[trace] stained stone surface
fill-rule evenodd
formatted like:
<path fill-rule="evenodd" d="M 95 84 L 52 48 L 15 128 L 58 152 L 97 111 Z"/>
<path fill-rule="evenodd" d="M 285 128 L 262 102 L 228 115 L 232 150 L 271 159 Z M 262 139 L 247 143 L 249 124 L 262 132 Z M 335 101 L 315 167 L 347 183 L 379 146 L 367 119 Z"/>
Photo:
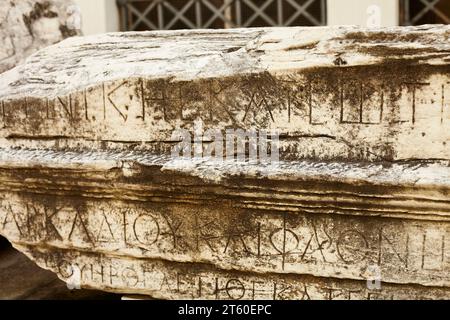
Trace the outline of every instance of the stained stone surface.
<path fill-rule="evenodd" d="M 0 53 L 0 73 L 12 68 L 18 64 L 23 62 L 28 56 L 42 48 L 56 43 L 68 37 L 80 34 L 80 12 L 71 0 L 3 0 L 0 6 L 0 38 L 1 42 Z"/>
<path fill-rule="evenodd" d="M 69 39 L 34 54 L 25 64 L 0 75 L 0 183 L 0 233 L 41 266 L 52 271 L 65 281 L 80 280 L 82 287 L 132 295 L 171 299 L 450 299 L 450 138 L 450 26 L 424 26 L 368 30 L 351 27 L 242 29 L 221 31 L 191 31 L 120 33 Z M 269 163 L 174 158 L 170 153 L 176 143 L 171 134 L 179 127 L 194 132 L 194 122 L 201 121 L 205 129 L 279 130 L 281 162 Z M 381 289 L 368 286 L 375 267 L 381 275 Z M 203 138 L 206 152 L 210 139 Z"/>

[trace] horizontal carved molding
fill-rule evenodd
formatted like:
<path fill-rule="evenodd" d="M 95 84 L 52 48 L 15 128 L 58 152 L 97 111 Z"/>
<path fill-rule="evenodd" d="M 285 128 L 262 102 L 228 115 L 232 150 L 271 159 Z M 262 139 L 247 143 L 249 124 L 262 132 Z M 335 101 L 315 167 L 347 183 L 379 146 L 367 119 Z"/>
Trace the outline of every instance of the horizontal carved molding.
<path fill-rule="evenodd" d="M 382 284 L 380 290 L 368 289 L 366 281 L 353 281 L 314 277 L 302 275 L 259 274 L 255 273 L 219 270 L 206 264 L 173 263 L 156 259 L 133 260 L 122 257 L 104 255 L 100 257 L 95 254 L 64 250 L 17 246 L 40 265 L 57 273 L 60 278 L 66 281 L 73 276 L 73 270 L 79 270 L 83 287 L 90 288 L 96 288 L 100 285 L 104 290 L 126 294 L 140 294 L 162 299 L 229 300 L 360 300 L 446 299 L 450 296 L 447 288 L 427 287 L 410 285 L 402 285 Z"/>

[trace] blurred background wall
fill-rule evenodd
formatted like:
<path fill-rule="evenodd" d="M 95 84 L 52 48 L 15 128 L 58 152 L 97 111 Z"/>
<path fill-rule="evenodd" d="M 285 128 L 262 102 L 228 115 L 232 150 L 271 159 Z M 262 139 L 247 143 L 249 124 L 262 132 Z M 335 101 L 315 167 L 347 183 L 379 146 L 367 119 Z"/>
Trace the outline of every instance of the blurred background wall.
<path fill-rule="evenodd" d="M 414 25 L 433 23 L 450 23 L 450 0 L 94 0 L 75 0 L 80 7 L 83 19 L 83 31 L 85 35 L 117 31 L 134 31 L 164 29 L 208 28 L 253 27 L 262 26 L 290 26 L 345 25 L 357 25 L 373 27 L 381 26 Z"/>

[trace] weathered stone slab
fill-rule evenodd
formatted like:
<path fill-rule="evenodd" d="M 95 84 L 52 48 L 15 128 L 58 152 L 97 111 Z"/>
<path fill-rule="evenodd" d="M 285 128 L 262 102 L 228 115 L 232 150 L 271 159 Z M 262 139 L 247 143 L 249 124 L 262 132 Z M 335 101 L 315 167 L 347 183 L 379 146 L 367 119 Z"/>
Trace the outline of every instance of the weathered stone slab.
<path fill-rule="evenodd" d="M 224 300 L 345 300 L 437 299 L 449 299 L 450 293 L 448 288 L 402 286 L 386 284 L 379 289 L 369 289 L 365 281 L 350 281 L 327 278 L 316 278 L 308 276 L 246 273 L 231 271 L 218 270 L 207 264 L 197 264 L 175 263 L 162 260 L 140 259 L 132 259 L 115 255 L 109 256 L 68 250 L 54 249 L 50 250 L 37 247 L 19 247 L 42 266 L 53 271 L 66 281 L 73 278 L 74 274 L 78 274 L 84 287 L 89 288 L 96 288 L 100 285 L 104 290 L 122 293 L 137 293 L 161 299 Z"/>
<path fill-rule="evenodd" d="M 169 203 L 148 203 L 126 201 L 84 200 L 44 195 L 34 196 L 6 194 L 1 203 L 1 225 L 13 242 L 34 245 L 44 243 L 61 248 L 105 252 L 137 258 L 162 258 L 175 261 L 198 262 L 208 262 L 221 268 L 268 273 L 309 274 L 322 277 L 332 277 L 362 280 L 367 279 L 367 270 L 375 265 L 380 267 L 384 281 L 392 283 L 419 283 L 425 285 L 450 286 L 450 255 L 447 249 L 450 244 L 450 230 L 446 224 L 433 222 L 361 217 L 331 216 L 324 213 L 283 213 L 243 208 L 216 202 L 214 208 L 194 200 L 189 204 L 179 204 L 175 198 Z"/>
<path fill-rule="evenodd" d="M 445 26 L 428 27 L 366 31 L 351 27 L 317 28 L 312 32 L 307 28 L 234 30 L 230 31 L 190 31 L 117 34 L 72 39 L 42 51 L 29 60 L 27 64 L 5 75 L 0 85 L 0 97 L 3 113 L 2 122 L 5 128 L 1 133 L 7 145 L 15 144 L 29 146 L 31 138 L 34 146 L 51 147 L 66 145 L 90 147 L 93 140 L 115 143 L 120 147 L 128 149 L 132 146 L 146 150 L 158 151 L 170 148 L 171 133 L 178 126 L 192 130 L 194 120 L 201 119 L 206 128 L 280 129 L 284 157 L 288 159 L 359 160 L 388 161 L 414 159 L 449 159 L 448 142 L 450 130 L 449 28 Z"/>
<path fill-rule="evenodd" d="M 10 69 L 18 64 L 23 62 L 28 56 L 42 48 L 56 43 L 68 37 L 80 34 L 80 12 L 71 0 L 5 0 L 0 7 L 0 37 L 1 41 L 0 54 L 0 73 Z"/>
<path fill-rule="evenodd" d="M 1 125 L 0 136 L 0 232 L 42 266 L 56 272 L 64 281 L 70 281 L 64 267 L 80 268 L 82 287 L 129 294 L 141 294 L 159 298 L 255 299 L 404 298 L 448 298 L 450 249 L 450 135 L 449 46 L 450 26 L 364 30 L 352 27 L 251 29 L 223 31 L 189 31 L 116 34 L 70 39 L 34 54 L 26 63 L 0 76 Z M 178 141 L 172 137 L 175 129 L 185 129 L 192 134 L 200 121 L 205 129 L 277 130 L 280 134 L 280 162 L 174 158 L 171 152 Z M 368 289 L 367 284 L 375 267 L 383 284 L 381 291 Z M 213 142 L 203 136 L 201 155 Z"/>

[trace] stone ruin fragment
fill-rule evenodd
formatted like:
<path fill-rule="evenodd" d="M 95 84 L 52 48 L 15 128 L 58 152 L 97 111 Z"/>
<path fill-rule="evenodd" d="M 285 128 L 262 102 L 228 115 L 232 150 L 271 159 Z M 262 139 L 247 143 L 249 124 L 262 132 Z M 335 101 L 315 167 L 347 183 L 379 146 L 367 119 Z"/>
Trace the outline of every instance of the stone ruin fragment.
<path fill-rule="evenodd" d="M 450 299 L 450 26 L 424 26 L 369 30 L 347 27 L 238 29 L 234 30 L 121 33 L 72 38 L 40 51 L 0 77 L 0 233 L 40 266 L 53 271 L 67 283 L 122 294 L 171 299 Z M 199 134 L 186 153 L 178 158 L 172 150 L 181 142 L 173 137 L 176 130 L 195 136 L 195 124 L 202 123 L 202 130 L 276 132 L 277 138 L 267 138 L 272 145 L 277 140 L 279 162 L 203 156 L 214 142 L 214 153 L 226 148 L 226 141 Z"/>
<path fill-rule="evenodd" d="M 42 48 L 56 43 L 68 37 L 80 34 L 81 17 L 78 7 L 70 0 L 4 0 L 0 6 L 0 73 L 10 69 L 18 64 L 23 62 L 28 56 Z"/>

